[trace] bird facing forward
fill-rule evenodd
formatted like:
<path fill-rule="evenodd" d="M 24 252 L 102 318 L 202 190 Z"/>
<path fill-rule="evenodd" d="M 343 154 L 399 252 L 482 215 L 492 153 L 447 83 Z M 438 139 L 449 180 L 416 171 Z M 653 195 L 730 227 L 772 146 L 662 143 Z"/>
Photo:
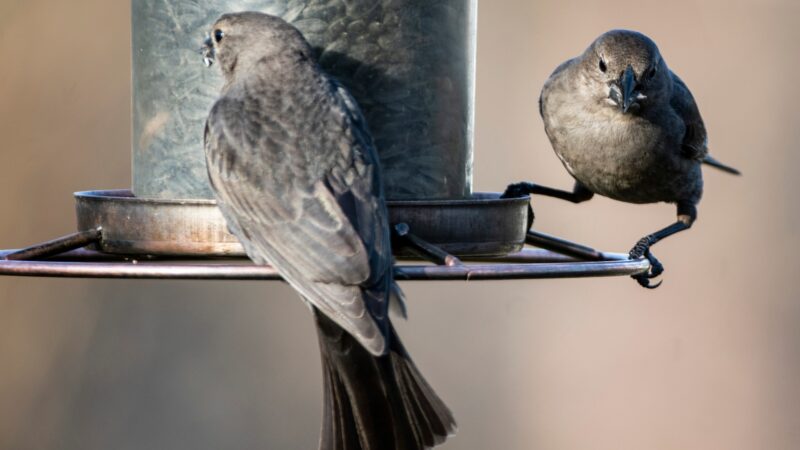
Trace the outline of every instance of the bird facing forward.
<path fill-rule="evenodd" d="M 215 23 L 202 51 L 207 65 L 216 61 L 226 80 L 220 96 L 210 111 L 205 130 L 205 147 L 209 177 L 220 208 L 231 231 L 238 237 L 252 261 L 272 265 L 312 308 L 316 321 L 322 358 L 324 389 L 324 410 L 320 449 L 426 449 L 442 442 L 456 429 L 451 413 L 420 374 L 400 342 L 388 316 L 390 301 L 402 310 L 402 293 L 394 280 L 389 227 L 377 155 L 364 118 L 352 97 L 344 88 L 320 70 L 305 39 L 299 31 L 278 17 L 249 12 L 224 15 Z"/>
<path fill-rule="evenodd" d="M 560 65 L 545 83 L 540 96 L 540 111 L 547 135 L 555 152 L 576 182 L 572 192 L 526 183 L 511 185 L 505 195 L 539 194 L 555 197 L 578 203 L 591 199 L 595 194 L 630 203 L 667 202 L 677 204 L 677 222 L 639 240 L 629 253 L 631 258 L 647 257 L 651 263 L 650 272 L 633 277 L 643 286 L 652 287 L 649 280 L 663 272 L 663 267 L 650 252 L 650 247 L 660 240 L 691 227 L 697 216 L 696 206 L 701 198 L 703 187 L 701 164 L 707 164 L 733 174 L 740 174 L 737 170 L 720 163 L 708 154 L 707 133 L 694 98 L 683 81 L 668 68 L 655 43 L 642 33 L 625 30 L 612 30 L 598 37 L 583 54 Z"/>

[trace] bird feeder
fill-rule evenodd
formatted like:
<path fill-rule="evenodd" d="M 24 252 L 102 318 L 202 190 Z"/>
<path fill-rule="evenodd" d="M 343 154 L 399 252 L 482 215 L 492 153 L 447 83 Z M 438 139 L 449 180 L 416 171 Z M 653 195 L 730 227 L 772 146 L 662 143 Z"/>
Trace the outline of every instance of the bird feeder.
<path fill-rule="evenodd" d="M 278 15 L 299 29 L 313 46 L 321 67 L 350 90 L 366 116 L 380 159 L 398 256 L 411 256 L 436 262 L 436 266 L 402 264 L 395 269 L 398 279 L 481 279 L 621 275 L 632 275 L 648 270 L 647 260 L 628 260 L 626 255 L 610 254 L 530 231 L 529 197 L 501 198 L 499 194 L 472 193 L 472 176 L 477 0 L 206 0 L 132 0 L 133 89 L 132 190 L 102 190 L 76 193 L 78 233 L 17 251 L 0 251 L 0 274 L 57 276 L 152 278 L 268 279 L 279 277 L 273 268 L 228 261 L 202 264 L 178 262 L 185 258 L 243 257 L 243 249 L 231 234 L 215 204 L 207 176 L 203 146 L 204 121 L 223 83 L 218 70 L 205 68 L 197 51 L 208 28 L 222 13 L 249 10 Z M 526 242 L 549 250 L 522 249 Z"/>

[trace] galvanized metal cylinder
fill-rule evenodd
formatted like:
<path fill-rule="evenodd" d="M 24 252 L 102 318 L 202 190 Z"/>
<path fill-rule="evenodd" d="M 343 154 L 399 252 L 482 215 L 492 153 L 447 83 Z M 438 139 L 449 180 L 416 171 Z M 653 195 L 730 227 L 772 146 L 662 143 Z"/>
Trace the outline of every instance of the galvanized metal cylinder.
<path fill-rule="evenodd" d="M 366 115 L 380 155 L 388 197 L 392 199 L 442 199 L 465 198 L 471 196 L 474 107 L 474 80 L 477 0 L 132 0 L 133 40 L 133 189 L 136 196 L 150 198 L 210 198 L 212 194 L 207 180 L 202 143 L 204 121 L 222 83 L 217 68 L 206 69 L 197 52 L 203 35 L 218 16 L 226 12 L 252 10 L 278 15 L 298 27 L 317 50 L 321 66 L 350 89 Z"/>

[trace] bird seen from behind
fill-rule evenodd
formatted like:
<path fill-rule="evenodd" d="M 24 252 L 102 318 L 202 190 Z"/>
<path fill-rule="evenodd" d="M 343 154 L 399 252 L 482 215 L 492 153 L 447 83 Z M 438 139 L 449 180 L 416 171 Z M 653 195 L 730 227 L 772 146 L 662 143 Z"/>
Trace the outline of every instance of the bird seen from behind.
<path fill-rule="evenodd" d="M 394 280 L 389 225 L 377 155 L 365 120 L 349 92 L 319 69 L 308 44 L 298 30 L 279 18 L 260 13 L 249 12 L 224 15 L 214 24 L 202 50 L 206 64 L 217 63 L 226 79 L 220 95 L 209 114 L 204 135 L 209 178 L 220 208 L 231 231 L 238 237 L 250 258 L 257 264 L 271 264 L 311 307 L 316 322 L 323 368 L 324 404 L 320 449 L 326 450 L 412 450 L 429 448 L 441 443 L 456 430 L 452 414 L 418 371 L 396 334 L 389 317 L 390 303 L 402 311 L 403 294 Z"/>

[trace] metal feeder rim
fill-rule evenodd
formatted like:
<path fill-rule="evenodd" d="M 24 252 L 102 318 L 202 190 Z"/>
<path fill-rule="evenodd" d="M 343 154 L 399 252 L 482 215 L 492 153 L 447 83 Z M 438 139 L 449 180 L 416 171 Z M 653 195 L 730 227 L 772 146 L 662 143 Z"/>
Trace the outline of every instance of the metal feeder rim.
<path fill-rule="evenodd" d="M 91 198 L 103 200 L 107 200 L 110 198 L 123 202 L 127 201 L 139 203 L 144 202 L 152 202 L 161 204 L 192 205 L 214 205 L 217 203 L 212 199 L 182 199 L 160 198 L 137 197 L 128 189 L 109 189 L 107 190 L 94 190 L 73 192 L 73 197 L 78 198 Z"/>
<path fill-rule="evenodd" d="M 464 205 L 471 205 L 485 203 L 501 204 L 506 203 L 515 203 L 523 199 L 530 199 L 529 194 L 522 197 L 501 197 L 495 193 L 483 192 L 475 192 L 472 197 L 468 198 L 440 199 L 418 199 L 420 200 L 410 199 L 397 200 L 387 199 L 386 201 L 388 205 L 397 206 L 413 206 L 434 207 Z"/>
<path fill-rule="evenodd" d="M 110 190 L 94 190 L 74 193 L 78 229 L 83 230 L 104 226 L 103 238 L 96 249 L 108 253 L 127 255 L 151 254 L 176 258 L 214 256 L 246 256 L 237 238 L 231 234 L 213 199 L 166 199 L 137 197 L 128 189 Z M 466 198 L 455 200 L 440 200 L 387 201 L 391 224 L 407 223 L 415 233 L 448 252 L 459 255 L 501 256 L 521 249 L 524 243 L 529 197 L 503 199 L 500 193 L 480 192 Z M 395 246 L 397 256 L 411 256 L 410 247 Z M 492 225 L 487 224 L 486 218 L 491 218 Z"/>
<path fill-rule="evenodd" d="M 103 200 L 111 198 L 121 201 L 130 201 L 139 203 L 151 201 L 161 204 L 173 204 L 184 205 L 188 204 L 199 205 L 215 205 L 216 201 L 212 199 L 181 199 L 137 197 L 128 189 L 105 189 L 103 190 L 96 190 L 78 191 L 73 193 L 74 198 L 93 198 Z M 529 196 L 504 198 L 487 192 L 476 192 L 469 198 L 437 199 L 404 199 L 400 200 L 386 199 L 387 205 L 408 206 L 423 206 L 428 207 L 462 205 L 469 205 L 477 203 L 486 203 L 490 202 L 494 204 L 505 203 L 513 203 L 518 201 L 522 198 L 529 198 Z"/>

